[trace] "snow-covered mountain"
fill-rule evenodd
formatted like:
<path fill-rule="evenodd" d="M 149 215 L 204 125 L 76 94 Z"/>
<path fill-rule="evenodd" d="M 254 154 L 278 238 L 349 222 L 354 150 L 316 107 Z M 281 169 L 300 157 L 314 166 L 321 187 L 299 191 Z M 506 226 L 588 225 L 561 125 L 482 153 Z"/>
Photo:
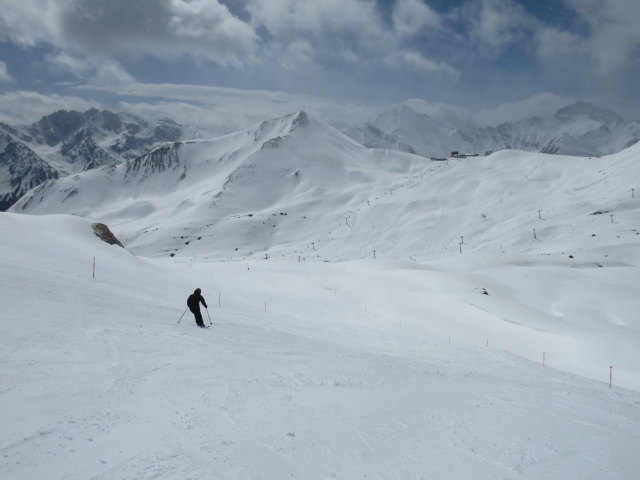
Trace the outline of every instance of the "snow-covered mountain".
<path fill-rule="evenodd" d="M 463 129 L 456 121 L 453 122 L 441 119 L 436 119 L 424 113 L 419 113 L 407 104 L 403 104 L 377 116 L 374 120 L 364 125 L 347 129 L 345 133 L 368 147 L 395 149 L 419 154 L 425 156 L 445 157 L 449 155 L 452 151 L 484 153 L 485 149 L 477 147 L 496 144 L 492 138 L 493 132 L 476 124 L 470 119 L 465 124 Z"/>
<path fill-rule="evenodd" d="M 270 249 L 288 250 L 290 256 L 311 254 L 332 236 L 338 238 L 352 229 L 356 218 L 356 209 L 394 185 L 393 176 L 417 173 L 428 161 L 422 157 L 398 152 L 367 149 L 333 128 L 303 112 L 263 122 L 251 128 L 208 141 L 177 142 L 165 145 L 124 164 L 97 169 L 43 184 L 21 199 L 11 210 L 15 212 L 40 213 L 64 212 L 100 218 L 118 229 L 122 237 L 134 251 L 152 255 L 188 252 L 238 256 L 271 254 Z"/>
<path fill-rule="evenodd" d="M 471 117 L 458 112 L 454 116 L 447 112 L 436 117 L 423 112 L 409 101 L 379 115 L 367 124 L 345 130 L 347 134 L 367 146 L 378 148 L 389 148 L 413 152 L 430 157 L 446 157 L 453 151 L 470 154 L 509 149 L 578 156 L 599 156 L 617 152 L 632 145 L 640 140 L 640 123 L 625 121 L 614 113 L 584 102 L 577 102 L 561 109 L 549 117 L 534 117 L 520 121 L 504 123 L 494 127 L 482 125 Z"/>
<path fill-rule="evenodd" d="M 128 113 L 114 113 L 106 110 L 100 111 L 94 108 L 85 112 L 60 110 L 44 117 L 37 122 L 30 125 L 18 126 L 4 126 L 15 138 L 25 143 L 59 171 L 62 175 L 71 174 L 109 164 L 118 163 L 125 159 L 134 158 L 146 152 L 159 143 L 179 140 L 182 135 L 182 127 L 169 119 L 149 121 Z"/>
<path fill-rule="evenodd" d="M 233 258 L 261 257 L 266 255 L 334 259 L 369 257 L 377 245 L 384 245 L 385 254 L 398 258 L 426 259 L 457 246 L 456 240 L 462 235 L 495 252 L 516 244 L 521 249 L 520 240 L 529 237 L 534 223 L 530 211 L 520 211 L 520 202 L 513 204 L 507 200 L 518 192 L 535 192 L 538 199 L 531 209 L 546 212 L 568 211 L 581 230 L 587 230 L 592 211 L 607 210 L 614 198 L 630 194 L 640 169 L 631 159 L 622 166 L 615 155 L 601 159 L 505 151 L 492 156 L 436 163 L 417 155 L 382 149 L 368 149 L 319 120 L 299 112 L 212 140 L 169 143 L 131 161 L 47 182 L 26 194 L 10 211 L 41 214 L 67 213 L 85 216 L 109 224 L 134 252 L 153 256 L 173 254 Z M 556 237 L 571 234 L 564 216 L 555 224 L 541 223 L 538 228 L 552 228 Z M 610 191 L 608 174 L 622 178 L 616 191 Z M 512 235 L 496 234 L 504 222 L 514 225 Z M 635 146 L 618 154 L 632 159 Z M 393 227 L 384 224 L 393 217 Z M 464 212 L 451 217 L 453 211 Z"/>
<path fill-rule="evenodd" d="M 4 186 L 0 189 L 0 194 L 4 199 L 2 211 L 26 191 L 18 189 L 16 185 L 37 185 L 36 181 L 52 178 L 51 170 L 57 172 L 57 176 L 66 176 L 102 166 L 116 164 L 140 156 L 160 144 L 180 140 L 186 134 L 190 139 L 202 133 L 192 128 L 180 125 L 169 119 L 153 120 L 146 120 L 134 115 L 125 113 L 115 113 L 105 110 L 91 109 L 85 112 L 59 110 L 30 125 L 16 126 L 0 124 L 0 133 L 13 145 L 20 145 L 4 151 L 4 163 L 12 167 L 12 175 L 6 173 L 0 178 Z M 25 151 L 30 152 L 31 161 L 39 165 L 49 173 L 22 177 L 25 173 L 24 164 Z"/>
<path fill-rule="evenodd" d="M 48 164 L 42 160 L 39 156 L 23 143 L 14 139 L 11 135 L 4 133 L 0 129 L 0 211 L 6 210 L 19 198 L 31 189 L 47 180 L 58 178 L 58 172 Z"/>
<path fill-rule="evenodd" d="M 547 118 L 536 117 L 516 122 L 508 122 L 495 127 L 482 125 L 463 110 L 443 107 L 426 112 L 414 101 L 408 101 L 398 107 L 383 113 L 367 124 L 346 130 L 346 134 L 367 147 L 389 149 L 432 157 L 444 158 L 454 151 L 471 154 L 508 149 L 513 149 L 579 156 L 598 156 L 619 151 L 640 140 L 640 123 L 626 122 L 613 113 L 580 101 L 564 108 Z M 144 154 L 160 144 L 194 139 L 215 137 L 215 132 L 207 132 L 178 124 L 169 119 L 149 121 L 130 114 L 91 109 L 83 113 L 75 111 L 58 111 L 31 125 L 21 126 L 0 125 L 0 133 L 11 138 L 11 143 L 21 144 L 19 151 L 31 151 L 32 161 L 48 170 L 54 169 L 60 177 L 99 167 L 120 163 Z M 5 164 L 11 166 L 13 174 L 4 173 L 0 195 L 3 199 L 2 207 L 3 211 L 25 191 L 17 185 L 33 186 L 38 179 L 53 178 L 50 173 L 41 173 L 23 178 L 18 175 L 26 170 L 17 164 L 24 164 L 24 160 L 10 157 L 11 149 L 3 155 Z"/>
<path fill-rule="evenodd" d="M 614 113 L 584 102 L 577 102 L 557 111 L 552 117 L 544 118 L 535 118 L 513 123 L 506 123 L 497 127 L 498 134 L 504 138 L 508 148 L 517 148 L 540 151 L 546 153 L 585 156 L 605 155 L 617 152 L 630 146 L 640 140 L 640 125 L 636 122 L 627 122 Z"/>
<path fill-rule="evenodd" d="M 8 478 L 302 478 L 550 479 L 635 480 L 639 471 L 640 301 L 636 291 L 640 276 L 640 144 L 601 158 L 568 156 L 508 150 L 486 156 L 437 162 L 409 153 L 367 148 L 303 111 L 212 140 L 169 143 L 135 159 L 43 183 L 0 216 L 0 234 L 5 254 L 0 259 L 0 355 L 2 418 L 0 474 Z M 196 328 L 184 302 L 195 286 L 203 288 L 213 326 L 208 331 Z M 103 221 L 133 254 L 97 239 L 91 226 Z"/>

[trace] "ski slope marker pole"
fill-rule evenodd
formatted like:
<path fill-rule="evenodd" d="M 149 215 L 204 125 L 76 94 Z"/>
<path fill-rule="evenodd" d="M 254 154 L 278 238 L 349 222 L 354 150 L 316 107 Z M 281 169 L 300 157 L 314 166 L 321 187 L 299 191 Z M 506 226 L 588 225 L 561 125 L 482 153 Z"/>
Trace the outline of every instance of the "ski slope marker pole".
<path fill-rule="evenodd" d="M 179 324 L 181 320 L 186 312 L 188 308 L 188 306 L 180 317 L 180 320 L 179 318 L 178 322 Z"/>
<path fill-rule="evenodd" d="M 612 372 L 613 366 L 610 366 L 610 377 L 609 386 L 611 389 L 612 385 Z"/>

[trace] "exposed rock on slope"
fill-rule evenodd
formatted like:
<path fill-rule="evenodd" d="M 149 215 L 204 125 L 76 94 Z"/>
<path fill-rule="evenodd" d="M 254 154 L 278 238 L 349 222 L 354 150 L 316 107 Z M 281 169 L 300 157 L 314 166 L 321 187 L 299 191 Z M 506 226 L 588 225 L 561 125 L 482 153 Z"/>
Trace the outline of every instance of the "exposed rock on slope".
<path fill-rule="evenodd" d="M 122 244 L 109 229 L 108 226 L 102 223 L 95 223 L 91 226 L 94 232 L 98 238 L 111 245 L 117 245 L 124 248 Z"/>

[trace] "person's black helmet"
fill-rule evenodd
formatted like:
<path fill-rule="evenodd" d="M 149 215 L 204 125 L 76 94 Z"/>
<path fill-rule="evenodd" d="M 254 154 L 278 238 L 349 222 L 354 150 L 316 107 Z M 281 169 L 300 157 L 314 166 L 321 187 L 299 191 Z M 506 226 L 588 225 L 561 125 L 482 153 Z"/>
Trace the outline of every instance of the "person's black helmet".
<path fill-rule="evenodd" d="M 198 287 L 195 291 L 195 293 L 201 294 L 199 293 L 201 293 L 201 289 L 199 288 Z"/>

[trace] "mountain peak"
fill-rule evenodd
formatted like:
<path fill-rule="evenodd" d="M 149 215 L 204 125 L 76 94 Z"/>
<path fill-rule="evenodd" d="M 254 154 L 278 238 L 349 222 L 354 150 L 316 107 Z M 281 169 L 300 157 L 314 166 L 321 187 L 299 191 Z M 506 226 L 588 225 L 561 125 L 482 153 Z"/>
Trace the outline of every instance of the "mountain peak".
<path fill-rule="evenodd" d="M 573 119 L 581 117 L 586 117 L 593 120 L 618 123 L 623 121 L 622 118 L 613 112 L 596 106 L 590 103 L 582 101 L 578 101 L 563 108 L 557 111 L 554 116 L 559 119 Z"/>
<path fill-rule="evenodd" d="M 294 118 L 292 121 L 292 127 L 303 127 L 307 126 L 311 123 L 310 122 L 308 114 L 305 111 L 301 110 L 296 113 Z"/>
<path fill-rule="evenodd" d="M 263 121 L 248 130 L 253 132 L 255 141 L 262 143 L 290 135 L 299 128 L 303 128 L 312 124 L 309 115 L 304 111 L 300 110 L 283 116 Z"/>
<path fill-rule="evenodd" d="M 421 113 L 419 112 L 411 106 L 405 103 L 403 103 L 392 110 L 395 114 L 400 115 L 409 116 L 409 118 L 417 117 L 422 115 L 428 117 L 429 115 L 425 113 Z"/>

